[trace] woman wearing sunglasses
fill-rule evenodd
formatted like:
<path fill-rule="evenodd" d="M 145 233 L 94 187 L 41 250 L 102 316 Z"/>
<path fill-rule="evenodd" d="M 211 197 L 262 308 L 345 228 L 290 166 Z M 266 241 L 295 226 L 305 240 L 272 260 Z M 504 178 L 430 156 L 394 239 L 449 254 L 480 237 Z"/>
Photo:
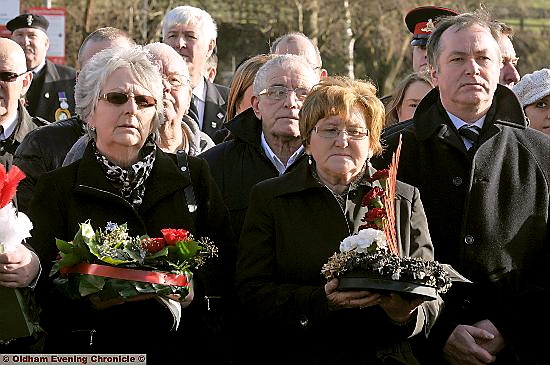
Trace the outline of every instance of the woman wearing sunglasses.
<path fill-rule="evenodd" d="M 87 126 L 90 138 L 81 160 L 41 176 L 37 184 L 29 214 L 34 225 L 31 242 L 44 264 L 38 296 L 42 305 L 41 324 L 47 333 L 44 351 L 48 353 L 147 353 L 147 364 L 169 364 L 191 358 L 194 354 L 170 351 L 182 339 L 178 333 L 193 333 L 199 343 L 195 344 L 192 337 L 185 342 L 200 349 L 203 328 L 194 322 L 206 308 L 203 297 L 224 295 L 217 289 L 232 286 L 215 276 L 220 262 L 224 262 L 224 245 L 233 242 L 227 211 L 204 161 L 188 155 L 188 173 L 181 172 L 175 155 L 164 153 L 156 144 L 159 126 L 163 118 L 163 81 L 156 64 L 152 62 L 150 53 L 141 46 L 124 48 L 110 48 L 96 54 L 81 70 L 75 89 L 77 113 Z M 129 236 L 162 237 L 161 228 L 186 228 L 195 238 L 210 237 L 221 251 L 208 270 L 195 271 L 193 281 L 195 294 L 185 298 L 165 297 L 150 294 L 122 299 L 104 300 L 94 295 L 78 299 L 66 297 L 52 281 L 58 276 L 48 277 L 52 263 L 57 258 L 56 238 L 71 241 L 82 223 L 88 220 L 95 229 L 104 230 L 108 223 L 127 224 Z M 196 210 L 188 209 L 190 186 L 196 201 Z"/>

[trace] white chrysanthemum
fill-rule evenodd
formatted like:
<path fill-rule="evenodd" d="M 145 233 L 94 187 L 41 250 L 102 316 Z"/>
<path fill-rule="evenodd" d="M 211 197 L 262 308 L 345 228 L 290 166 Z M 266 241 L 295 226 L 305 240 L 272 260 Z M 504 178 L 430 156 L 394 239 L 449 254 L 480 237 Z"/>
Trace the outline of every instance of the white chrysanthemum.
<path fill-rule="evenodd" d="M 370 228 L 360 230 L 357 234 L 348 237 L 343 240 L 340 245 L 340 251 L 344 252 L 352 250 L 356 250 L 358 252 L 373 252 L 377 250 L 387 250 L 387 243 L 384 231 Z M 371 247 L 374 243 L 375 247 Z"/>
<path fill-rule="evenodd" d="M 0 247 L 5 252 L 9 252 L 15 249 L 16 245 L 21 244 L 24 239 L 31 236 L 30 232 L 33 227 L 32 223 L 28 217 L 23 213 L 17 212 L 12 203 L 10 203 L 0 209 Z"/>

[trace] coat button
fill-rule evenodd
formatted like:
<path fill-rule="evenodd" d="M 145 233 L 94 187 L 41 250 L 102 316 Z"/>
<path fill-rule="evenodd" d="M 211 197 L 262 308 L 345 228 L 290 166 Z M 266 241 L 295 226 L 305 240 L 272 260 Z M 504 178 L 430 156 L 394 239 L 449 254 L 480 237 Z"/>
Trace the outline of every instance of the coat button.
<path fill-rule="evenodd" d="M 470 245 L 474 243 L 474 239 L 473 236 L 469 235 L 466 235 L 464 239 L 464 242 L 468 245 Z"/>
<path fill-rule="evenodd" d="M 299 321 L 300 326 L 305 327 L 307 327 L 309 323 L 309 321 L 307 317 L 305 316 L 300 316 Z"/>
<path fill-rule="evenodd" d="M 453 185 L 457 186 L 457 187 L 461 185 L 463 183 L 463 179 L 460 177 L 454 177 L 452 181 Z"/>

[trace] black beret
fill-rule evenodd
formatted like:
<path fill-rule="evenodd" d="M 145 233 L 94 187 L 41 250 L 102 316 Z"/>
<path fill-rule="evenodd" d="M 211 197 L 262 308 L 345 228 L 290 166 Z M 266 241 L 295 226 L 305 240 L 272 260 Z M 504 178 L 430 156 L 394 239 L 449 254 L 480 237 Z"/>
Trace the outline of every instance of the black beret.
<path fill-rule="evenodd" d="M 34 28 L 39 29 L 46 32 L 49 26 L 49 22 L 44 16 L 35 14 L 26 13 L 18 16 L 14 18 L 7 22 L 6 26 L 8 30 L 12 32 L 18 29 L 23 28 Z"/>
<path fill-rule="evenodd" d="M 453 10 L 447 8 L 432 6 L 423 6 L 412 9 L 405 15 L 405 22 L 409 30 L 413 35 L 411 43 L 412 46 L 417 46 L 426 45 L 428 38 L 432 31 L 438 17 L 459 15 L 459 13 Z"/>

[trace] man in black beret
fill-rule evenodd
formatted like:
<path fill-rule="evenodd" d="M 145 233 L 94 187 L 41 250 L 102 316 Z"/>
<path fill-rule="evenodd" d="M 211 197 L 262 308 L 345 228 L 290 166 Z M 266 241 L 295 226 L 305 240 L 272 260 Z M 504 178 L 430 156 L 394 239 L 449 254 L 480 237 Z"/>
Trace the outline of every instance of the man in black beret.
<path fill-rule="evenodd" d="M 30 115 L 41 117 L 51 122 L 68 118 L 74 115 L 74 87 L 76 79 L 76 69 L 52 63 L 46 57 L 49 46 L 49 39 L 47 33 L 49 22 L 45 17 L 36 14 L 24 13 L 10 20 L 5 26 L 12 32 L 11 39 L 17 42 L 24 50 L 27 63 L 27 69 L 33 72 L 33 79 L 26 96 L 27 102 L 27 109 Z"/>
<path fill-rule="evenodd" d="M 426 47 L 428 39 L 439 17 L 459 15 L 459 13 L 453 10 L 446 8 L 434 6 L 422 6 L 410 10 L 405 17 L 405 22 L 409 30 L 413 35 L 411 42 L 411 46 L 413 46 L 413 71 L 415 72 L 424 71 L 427 66 L 427 56 Z"/>

